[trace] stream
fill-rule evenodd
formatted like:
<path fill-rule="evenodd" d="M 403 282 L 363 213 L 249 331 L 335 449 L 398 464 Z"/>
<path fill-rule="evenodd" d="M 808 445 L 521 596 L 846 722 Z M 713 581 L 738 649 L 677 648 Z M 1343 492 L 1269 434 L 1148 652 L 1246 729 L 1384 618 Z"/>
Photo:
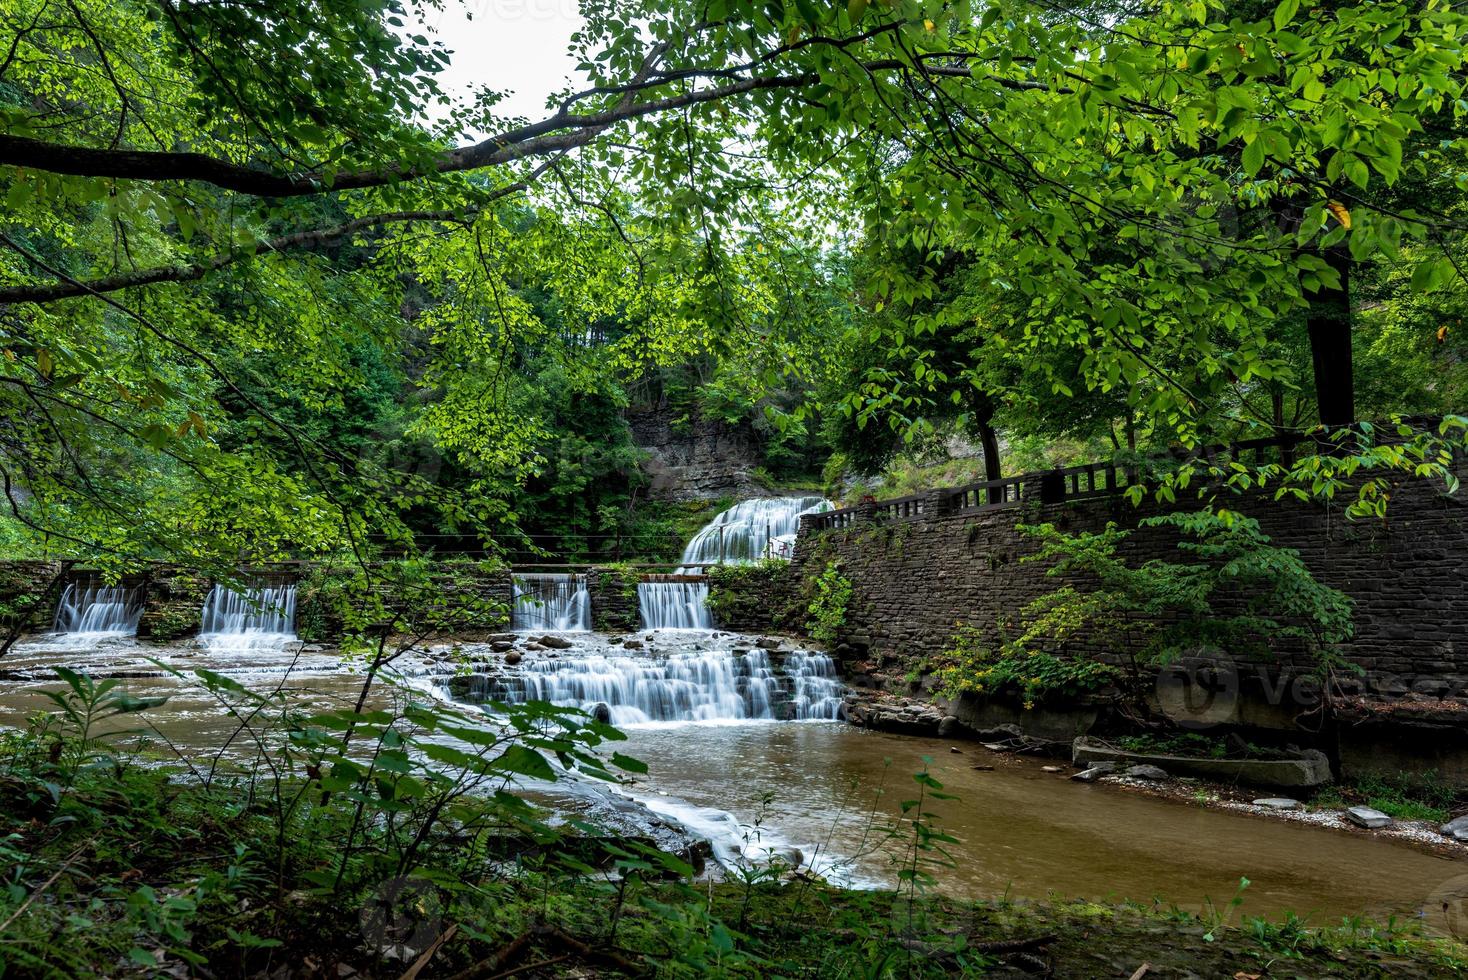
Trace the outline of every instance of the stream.
<path fill-rule="evenodd" d="M 498 697 L 517 690 L 588 705 L 603 703 L 630 738 L 617 749 L 648 764 L 650 772 L 617 791 L 710 840 L 723 863 L 793 845 L 817 871 L 856 887 L 891 885 L 901 846 L 880 833 L 918 789 L 910 776 L 926 765 L 955 800 L 930 801 L 927 812 L 960 843 L 949 846 L 953 866 L 934 869 L 943 893 L 972 898 L 1067 898 L 1170 903 L 1189 910 L 1226 905 L 1245 876 L 1244 913 L 1276 917 L 1290 910 L 1322 925 L 1353 915 L 1417 917 L 1435 888 L 1468 871 L 1468 864 L 1376 838 L 1162 800 L 1104 785 L 1083 785 L 1041 770 L 1039 761 L 994 756 L 977 744 L 870 732 L 838 722 L 821 654 L 789 649 L 769 657 L 748 637 L 725 633 L 663 631 L 635 634 L 628 644 L 593 633 L 574 634 L 569 647 L 546 649 L 526 635 L 516 642 L 525 660 L 511 667 L 486 647 L 467 647 L 475 673 L 454 679 L 454 666 L 432 655 L 413 662 L 411 686 L 434 696 L 473 700 L 476 688 Z M 133 694 L 171 694 L 168 704 L 148 714 L 159 739 L 202 754 L 235 727 L 201 692 L 160 671 L 150 657 L 185 670 L 214 669 L 259 689 L 281 684 L 323 704 L 348 704 L 361 681 L 328 651 L 299 650 L 299 644 L 237 647 L 209 642 L 154 647 L 117 636 L 72 643 L 64 634 L 23 643 L 0 663 L 0 725 L 21 726 L 27 715 L 50 705 L 36 690 L 54 684 L 54 664 L 119 678 Z M 599 787 L 559 784 L 530 787 L 543 800 L 607 792 Z"/>

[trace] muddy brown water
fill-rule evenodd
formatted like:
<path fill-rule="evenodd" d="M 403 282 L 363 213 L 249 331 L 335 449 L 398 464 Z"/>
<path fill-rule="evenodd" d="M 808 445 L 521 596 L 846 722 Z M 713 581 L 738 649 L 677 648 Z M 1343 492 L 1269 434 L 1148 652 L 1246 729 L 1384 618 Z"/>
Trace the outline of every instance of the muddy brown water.
<path fill-rule="evenodd" d="M 650 807 L 739 849 L 793 845 L 839 879 L 860 885 L 890 884 L 895 877 L 894 859 L 904 854 L 900 838 L 884 840 L 882 829 L 899 816 L 901 802 L 918 797 L 912 774 L 926 766 L 953 800 L 928 800 L 924 807 L 957 843 L 947 846 L 952 865 L 930 868 L 944 893 L 975 898 L 1078 898 L 1174 905 L 1191 911 L 1228 904 L 1244 877 L 1243 913 L 1276 917 L 1291 911 L 1316 924 L 1336 924 L 1343 916 L 1419 916 L 1432 893 L 1468 873 L 1468 862 L 1431 854 L 1397 842 L 1152 798 L 1101 784 L 1084 785 L 1040 770 L 1038 762 L 1012 761 L 985 772 L 972 767 L 997 761 L 979 746 L 928 739 L 875 733 L 832 722 L 749 722 L 636 726 L 616 748 L 647 763 L 650 771 L 627 790 Z M 222 655 L 186 648 L 162 650 L 122 644 L 86 651 L 25 647 L 0 662 L 0 725 L 23 725 L 27 714 L 49 706 L 37 689 L 57 683 L 46 679 L 51 664 L 62 663 L 118 677 L 133 694 L 171 694 L 170 703 L 150 714 L 159 734 L 185 751 L 206 751 L 235 727 L 201 691 L 157 673 L 146 657 L 155 655 L 181 667 L 225 670 L 254 689 L 281 684 L 325 705 L 350 703 L 360 681 L 324 655 L 303 656 L 288 679 L 283 672 L 293 658 L 276 653 Z"/>

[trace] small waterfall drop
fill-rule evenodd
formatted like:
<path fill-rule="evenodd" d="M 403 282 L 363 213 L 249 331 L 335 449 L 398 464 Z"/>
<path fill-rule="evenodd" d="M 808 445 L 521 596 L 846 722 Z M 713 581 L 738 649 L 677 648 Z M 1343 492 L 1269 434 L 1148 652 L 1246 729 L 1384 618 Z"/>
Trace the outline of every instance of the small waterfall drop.
<path fill-rule="evenodd" d="M 54 629 L 57 633 L 91 636 L 102 638 L 109 636 L 125 637 L 135 635 L 143 609 L 141 589 L 91 584 L 71 583 L 63 590 L 54 621 Z"/>
<path fill-rule="evenodd" d="M 245 650 L 260 648 L 278 648 L 297 639 L 295 631 L 296 585 L 287 585 L 252 588 L 242 593 L 215 584 L 203 607 L 200 641 L 212 649 Z"/>
<path fill-rule="evenodd" d="M 712 630 L 714 626 L 712 615 L 707 605 L 709 590 L 707 581 L 681 577 L 673 577 L 667 580 L 641 581 L 637 587 L 640 617 L 644 629 Z"/>
<path fill-rule="evenodd" d="M 720 513 L 689 542 L 683 553 L 684 571 L 697 572 L 705 565 L 755 561 L 765 558 L 791 558 L 801 515 L 830 510 L 831 504 L 820 496 L 756 498 L 743 501 Z"/>
<path fill-rule="evenodd" d="M 518 630 L 561 631 L 589 631 L 592 627 L 590 598 L 585 574 L 526 573 L 513 575 L 512 629 Z"/>
<path fill-rule="evenodd" d="M 449 684 L 454 690 L 467 692 L 472 698 L 513 703 L 540 700 L 592 710 L 605 704 L 612 725 L 627 725 L 654 722 L 697 722 L 767 720 L 833 720 L 842 717 L 841 687 L 829 657 L 798 651 L 787 655 L 779 667 L 764 649 L 709 649 L 685 647 L 639 655 L 603 647 L 555 657 L 530 656 L 505 673 L 485 675 Z"/>

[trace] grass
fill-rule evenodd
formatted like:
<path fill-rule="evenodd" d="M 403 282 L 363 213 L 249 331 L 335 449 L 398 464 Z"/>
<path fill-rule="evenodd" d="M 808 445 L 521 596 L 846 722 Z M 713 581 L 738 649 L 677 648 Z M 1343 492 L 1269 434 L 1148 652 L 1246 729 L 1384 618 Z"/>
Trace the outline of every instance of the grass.
<path fill-rule="evenodd" d="M 1441 782 L 1435 770 L 1428 770 L 1418 774 L 1399 773 L 1389 776 L 1373 775 L 1360 777 L 1346 784 L 1335 785 L 1322 790 L 1312 801 L 1317 807 L 1334 808 L 1365 805 L 1400 820 L 1418 820 L 1436 823 L 1447 822 L 1457 799 L 1456 791 Z"/>

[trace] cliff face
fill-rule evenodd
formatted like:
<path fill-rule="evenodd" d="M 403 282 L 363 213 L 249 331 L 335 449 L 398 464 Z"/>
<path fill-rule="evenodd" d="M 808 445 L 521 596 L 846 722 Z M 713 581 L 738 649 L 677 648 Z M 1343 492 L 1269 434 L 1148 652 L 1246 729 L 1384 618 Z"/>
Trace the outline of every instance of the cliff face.
<path fill-rule="evenodd" d="M 761 462 L 761 446 L 759 437 L 748 424 L 729 425 L 717 420 L 687 419 L 670 409 L 664 408 L 629 414 L 628 419 L 635 443 L 649 455 L 642 467 L 651 480 L 647 496 L 659 500 L 690 500 L 756 496 L 765 492 L 752 478 L 751 473 Z"/>

